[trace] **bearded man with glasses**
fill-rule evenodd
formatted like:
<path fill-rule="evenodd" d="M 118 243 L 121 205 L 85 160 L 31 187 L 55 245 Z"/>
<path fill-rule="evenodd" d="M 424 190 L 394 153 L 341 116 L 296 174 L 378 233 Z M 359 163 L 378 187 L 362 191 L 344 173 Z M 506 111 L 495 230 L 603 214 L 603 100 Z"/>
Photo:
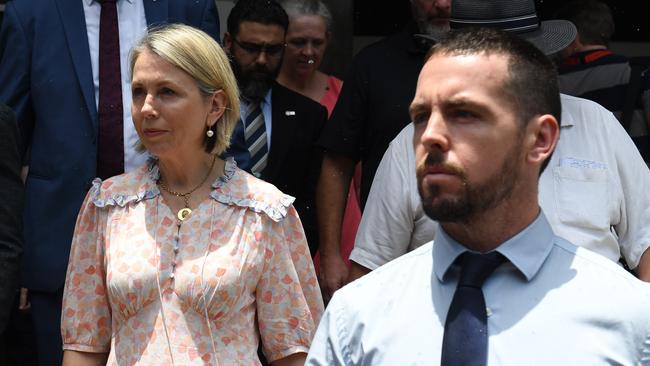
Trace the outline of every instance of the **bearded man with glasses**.
<path fill-rule="evenodd" d="M 315 188 L 319 173 L 321 156 L 314 145 L 327 118 L 327 110 L 318 103 L 275 82 L 279 72 L 285 47 L 285 36 L 288 26 L 288 16 L 281 6 L 273 0 L 238 0 L 227 19 L 227 30 L 223 39 L 224 48 L 228 54 L 241 92 L 241 120 L 234 130 L 229 149 L 224 153 L 224 157 L 233 157 L 239 167 L 274 185 L 282 191 L 295 197 L 295 206 L 301 218 L 311 252 L 318 246 L 314 205 Z"/>

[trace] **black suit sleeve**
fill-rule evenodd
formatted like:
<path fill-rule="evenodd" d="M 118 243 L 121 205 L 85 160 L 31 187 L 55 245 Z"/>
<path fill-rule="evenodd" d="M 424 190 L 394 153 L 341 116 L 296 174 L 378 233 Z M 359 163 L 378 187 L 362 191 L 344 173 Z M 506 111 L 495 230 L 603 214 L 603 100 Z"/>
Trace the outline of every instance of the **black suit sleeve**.
<path fill-rule="evenodd" d="M 23 196 L 23 185 L 20 175 L 21 164 L 19 144 L 19 135 L 13 113 L 8 107 L 0 104 L 0 334 L 4 329 L 8 319 L 13 298 L 17 284 L 20 257 L 22 253 L 22 218 Z"/>
<path fill-rule="evenodd" d="M 300 216 L 312 256 L 314 255 L 318 247 L 318 234 L 315 202 L 316 188 L 320 174 L 322 158 L 322 149 L 316 145 L 318 139 L 327 120 L 327 110 L 321 106 L 316 114 L 313 115 L 314 127 L 312 139 L 312 144 L 311 155 L 309 161 L 309 166 L 304 168 L 309 171 L 307 181 L 304 188 L 303 199 L 297 200 L 295 206 Z"/>

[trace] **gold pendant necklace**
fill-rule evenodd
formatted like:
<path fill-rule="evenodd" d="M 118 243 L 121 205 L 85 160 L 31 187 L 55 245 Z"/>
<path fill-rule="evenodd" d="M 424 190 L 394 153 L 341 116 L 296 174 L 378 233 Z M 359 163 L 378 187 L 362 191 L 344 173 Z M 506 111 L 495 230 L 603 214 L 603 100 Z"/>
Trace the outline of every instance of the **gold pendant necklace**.
<path fill-rule="evenodd" d="M 184 221 L 191 213 L 192 211 L 189 206 L 189 199 L 190 195 L 205 183 L 210 175 L 214 167 L 216 160 L 216 154 L 213 159 L 210 167 L 202 181 L 196 186 L 188 192 L 184 193 L 173 191 L 167 187 L 162 178 L 162 174 L 158 182 L 160 188 L 169 194 L 174 196 L 183 198 L 185 206 L 177 212 L 177 216 L 180 221 Z"/>

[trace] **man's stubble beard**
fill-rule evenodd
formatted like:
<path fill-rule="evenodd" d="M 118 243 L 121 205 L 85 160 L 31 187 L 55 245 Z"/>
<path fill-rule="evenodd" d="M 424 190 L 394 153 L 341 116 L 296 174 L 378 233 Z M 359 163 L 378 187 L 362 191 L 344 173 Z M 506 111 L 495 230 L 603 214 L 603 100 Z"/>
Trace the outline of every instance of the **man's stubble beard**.
<path fill-rule="evenodd" d="M 446 36 L 450 29 L 450 26 L 448 20 L 451 15 L 447 10 L 438 8 L 435 12 L 435 14 L 430 14 L 427 10 L 421 9 L 411 1 L 412 5 L 411 6 L 413 20 L 415 21 L 418 28 L 419 33 L 430 36 L 434 39 L 440 39 Z"/>
<path fill-rule="evenodd" d="M 250 101 L 254 101 L 258 102 L 262 100 L 273 85 L 280 70 L 280 64 L 279 62 L 275 69 L 269 69 L 268 66 L 262 66 L 256 65 L 245 71 L 238 62 L 232 57 L 231 62 L 233 71 L 237 80 L 241 95 L 246 99 Z"/>
<path fill-rule="evenodd" d="M 483 182 L 476 184 L 472 184 L 468 181 L 465 173 L 458 168 L 454 169 L 457 175 L 463 182 L 463 189 L 457 197 L 442 199 L 434 205 L 433 198 L 438 196 L 440 192 L 440 187 L 436 185 L 429 186 L 427 191 L 424 190 L 421 170 L 431 164 L 443 164 L 442 153 L 432 153 L 428 155 L 425 164 L 422 168 L 418 167 L 418 189 L 422 202 L 424 212 L 432 219 L 441 222 L 468 223 L 474 218 L 500 204 L 511 197 L 514 188 L 520 176 L 519 159 L 521 155 L 523 140 L 519 140 L 507 155 L 500 169 Z"/>
<path fill-rule="evenodd" d="M 431 24 L 427 19 L 419 19 L 415 22 L 417 22 L 418 28 L 420 33 L 425 34 L 430 36 L 434 39 L 441 39 L 446 36 L 449 31 L 449 26 L 443 26 Z"/>

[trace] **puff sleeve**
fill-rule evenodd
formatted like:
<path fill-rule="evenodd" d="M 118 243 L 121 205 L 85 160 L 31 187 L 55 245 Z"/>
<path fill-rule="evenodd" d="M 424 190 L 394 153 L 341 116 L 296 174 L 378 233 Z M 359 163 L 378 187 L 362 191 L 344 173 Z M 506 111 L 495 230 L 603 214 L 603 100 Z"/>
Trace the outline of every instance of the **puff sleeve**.
<path fill-rule="evenodd" d="M 111 312 L 107 295 L 105 261 L 104 235 L 107 215 L 107 208 L 99 208 L 93 203 L 93 199 L 98 193 L 100 183 L 95 182 L 95 186 L 90 190 L 85 199 L 78 216 L 73 237 L 65 284 L 63 299 L 61 329 L 64 349 L 77 351 L 102 353 L 110 351 L 111 333 Z"/>
<path fill-rule="evenodd" d="M 285 219 L 272 223 L 270 232 L 269 245 L 265 251 L 263 272 L 256 290 L 257 315 L 264 353 L 270 362 L 277 360 L 298 352 L 307 352 L 324 308 L 315 272 L 302 225 L 294 207 L 290 206 Z"/>

